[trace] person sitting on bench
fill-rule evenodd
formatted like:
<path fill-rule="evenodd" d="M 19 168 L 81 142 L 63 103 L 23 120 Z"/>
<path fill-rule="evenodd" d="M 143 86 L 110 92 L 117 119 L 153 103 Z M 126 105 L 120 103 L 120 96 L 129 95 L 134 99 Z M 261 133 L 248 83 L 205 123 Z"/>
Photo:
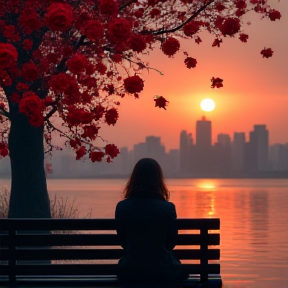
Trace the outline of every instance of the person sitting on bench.
<path fill-rule="evenodd" d="M 184 271 L 180 261 L 174 257 L 172 250 L 175 246 L 178 231 L 175 224 L 176 214 L 176 210 L 173 202 L 168 202 L 169 198 L 169 192 L 165 184 L 161 167 L 154 159 L 148 158 L 143 158 L 137 162 L 127 183 L 124 190 L 124 199 L 117 204 L 115 212 L 115 217 L 117 221 L 117 233 L 119 237 L 121 245 L 124 249 L 123 257 L 118 261 L 118 272 L 117 276 L 120 281 L 128 283 L 160 282 L 171 283 L 177 283 L 189 277 Z"/>

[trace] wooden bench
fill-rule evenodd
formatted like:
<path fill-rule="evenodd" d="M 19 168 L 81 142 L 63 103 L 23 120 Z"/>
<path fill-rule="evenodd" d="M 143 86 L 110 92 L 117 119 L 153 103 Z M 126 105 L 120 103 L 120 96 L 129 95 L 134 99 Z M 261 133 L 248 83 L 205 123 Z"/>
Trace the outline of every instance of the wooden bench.
<path fill-rule="evenodd" d="M 112 219 L 0 219 L 0 287 L 28 287 L 32 286 L 43 287 L 83 287 L 87 286 L 102 287 L 121 287 L 116 276 L 117 262 L 123 253 L 123 249 L 119 246 L 119 241 L 116 231 L 116 220 Z M 209 230 L 220 230 L 220 219 L 177 219 L 178 234 L 177 245 L 174 250 L 175 256 L 179 258 L 189 271 L 190 277 L 181 284 L 184 287 L 199 287 L 198 283 L 205 283 L 205 287 L 221 287 L 220 264 L 215 261 L 220 259 L 220 248 L 212 246 L 221 244 L 219 232 L 213 233 Z M 55 263 L 55 260 L 72 260 L 67 263 Z M 198 263 L 185 263 L 187 259 Z M 75 264 L 75 260 L 81 261 Z M 109 259 L 112 263 L 107 263 Z M 213 263 L 208 263 L 210 259 Z M 208 249 L 211 244 L 212 248 Z"/>

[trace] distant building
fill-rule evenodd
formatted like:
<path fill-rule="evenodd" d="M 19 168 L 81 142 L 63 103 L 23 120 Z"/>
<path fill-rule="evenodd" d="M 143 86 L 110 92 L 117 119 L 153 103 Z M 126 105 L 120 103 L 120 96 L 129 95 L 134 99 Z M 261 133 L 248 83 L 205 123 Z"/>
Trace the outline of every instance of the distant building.
<path fill-rule="evenodd" d="M 134 145 L 134 164 L 135 164 L 141 159 L 145 157 L 147 157 L 147 150 L 146 143 L 139 143 Z"/>
<path fill-rule="evenodd" d="M 225 173 L 229 173 L 231 170 L 231 139 L 229 134 L 224 134 L 222 133 L 217 135 L 217 143 L 214 145 L 213 150 L 214 168 L 216 172 Z"/>
<path fill-rule="evenodd" d="M 269 152 L 269 170 L 274 171 L 281 172 L 288 171 L 288 144 L 275 144 L 271 146 Z"/>
<path fill-rule="evenodd" d="M 267 129 L 266 130 L 266 125 L 254 125 L 254 131 L 249 132 L 250 136 L 249 143 L 246 144 L 245 155 L 245 166 L 247 171 L 254 172 L 268 171 L 268 159 L 269 137 L 269 133 Z"/>
<path fill-rule="evenodd" d="M 196 123 L 196 137 L 195 158 L 196 172 L 210 172 L 212 168 L 211 166 L 212 160 L 212 128 L 211 121 L 206 120 L 206 118 L 202 116 L 202 120 L 198 120 Z"/>
<path fill-rule="evenodd" d="M 239 172 L 244 171 L 244 163 L 245 141 L 246 143 L 245 137 L 245 133 L 243 132 L 234 132 L 234 134 L 232 146 L 232 169 Z"/>
<path fill-rule="evenodd" d="M 184 173 L 188 172 L 189 159 L 188 154 L 188 144 L 189 146 L 188 139 L 188 135 L 185 129 L 180 133 L 180 146 L 179 153 L 180 151 L 179 160 L 180 173 Z"/>

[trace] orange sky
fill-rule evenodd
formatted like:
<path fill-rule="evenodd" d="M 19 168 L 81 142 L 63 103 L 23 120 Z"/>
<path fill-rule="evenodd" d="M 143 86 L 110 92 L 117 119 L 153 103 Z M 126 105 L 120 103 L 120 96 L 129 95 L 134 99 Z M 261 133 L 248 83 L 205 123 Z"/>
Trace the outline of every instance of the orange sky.
<path fill-rule="evenodd" d="M 260 20 L 260 16 L 255 14 L 248 15 L 247 20 L 251 20 L 252 24 L 245 27 L 245 31 L 249 36 L 248 43 L 243 43 L 237 39 L 225 38 L 220 48 L 211 47 L 214 38 L 206 34 L 199 35 L 203 41 L 199 46 L 192 41 L 182 42 L 182 48 L 198 61 L 197 67 L 191 70 L 187 69 L 183 62 L 185 58 L 181 51 L 172 59 L 156 50 L 149 57 L 150 66 L 154 67 L 164 72 L 164 77 L 154 71 L 144 72 L 145 86 L 139 100 L 127 95 L 122 101 L 119 110 L 120 118 L 114 127 L 102 127 L 101 132 L 102 137 L 120 147 L 127 146 L 132 150 L 133 144 L 144 141 L 146 135 L 160 136 L 167 149 L 178 148 L 180 131 L 184 129 L 192 133 L 195 141 L 195 123 L 204 113 L 199 106 L 202 99 L 210 97 L 216 102 L 216 109 L 212 112 L 205 112 L 207 117 L 212 121 L 213 140 L 215 141 L 218 133 L 228 133 L 232 136 L 234 131 L 245 132 L 248 141 L 248 132 L 253 130 L 253 124 L 266 124 L 270 134 L 270 144 L 288 142 L 288 36 L 288 0 L 270 1 L 273 7 L 281 12 L 282 16 L 281 21 Z M 164 95 L 170 102 L 167 110 L 154 108 L 153 95 Z M 224 79 L 224 88 L 214 90 L 210 88 L 210 80 L 212 76 Z M 262 58 L 260 52 L 264 47 L 273 49 L 274 54 L 270 59 Z"/>

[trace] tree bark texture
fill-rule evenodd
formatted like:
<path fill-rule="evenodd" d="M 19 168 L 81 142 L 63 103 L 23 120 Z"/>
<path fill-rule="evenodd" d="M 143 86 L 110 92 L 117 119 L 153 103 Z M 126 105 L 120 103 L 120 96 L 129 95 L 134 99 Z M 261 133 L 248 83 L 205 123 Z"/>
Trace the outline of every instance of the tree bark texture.
<path fill-rule="evenodd" d="M 51 218 L 50 207 L 50 203 L 47 188 L 44 164 L 43 127 L 36 128 L 30 125 L 27 116 L 20 114 L 16 114 L 11 120 L 11 126 L 8 141 L 10 156 L 12 177 L 11 184 L 11 194 L 10 198 L 8 218 Z"/>

